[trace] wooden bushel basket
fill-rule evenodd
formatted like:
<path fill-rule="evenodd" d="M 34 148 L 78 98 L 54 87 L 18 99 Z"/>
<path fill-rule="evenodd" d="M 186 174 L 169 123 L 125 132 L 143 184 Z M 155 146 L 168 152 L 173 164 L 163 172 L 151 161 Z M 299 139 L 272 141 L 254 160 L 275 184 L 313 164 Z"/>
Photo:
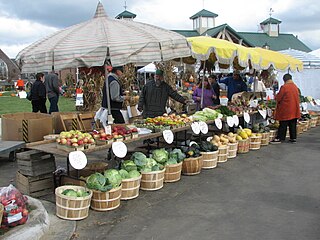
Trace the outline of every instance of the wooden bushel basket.
<path fill-rule="evenodd" d="M 227 161 L 228 157 L 228 152 L 229 146 L 227 145 L 222 145 L 224 146 L 220 146 L 218 150 L 218 163 L 222 163 Z"/>
<path fill-rule="evenodd" d="M 309 119 L 308 119 L 307 123 L 308 121 L 308 125 L 307 129 L 310 129 L 311 127 L 312 121 L 313 120 Z"/>
<path fill-rule="evenodd" d="M 80 220 L 84 219 L 89 216 L 88 215 L 92 196 L 92 191 L 85 188 L 85 187 L 69 185 L 64 185 L 66 186 L 61 186 L 55 189 L 56 203 L 56 215 L 60 218 L 68 220 Z M 90 192 L 89 196 L 83 197 L 74 197 L 63 195 L 62 192 L 67 189 L 72 189 L 76 191 L 78 190 L 82 190 Z"/>
<path fill-rule="evenodd" d="M 302 127 L 302 131 L 305 132 L 308 130 L 308 122 L 306 121 L 302 121 L 299 123 Z"/>
<path fill-rule="evenodd" d="M 269 135 L 270 133 L 269 138 L 269 142 L 273 141 L 276 137 L 277 133 L 277 130 L 270 130 Z"/>
<path fill-rule="evenodd" d="M 91 207 L 93 210 L 100 211 L 108 211 L 113 210 L 119 207 L 120 205 L 120 201 L 122 189 L 122 184 L 118 187 L 110 190 L 111 191 L 104 192 L 93 190 L 92 189 L 93 193 L 91 201 Z"/>
<path fill-rule="evenodd" d="M 268 132 L 264 132 L 266 133 L 262 133 L 261 144 L 261 146 L 265 146 L 269 145 L 270 133 Z"/>
<path fill-rule="evenodd" d="M 312 122 L 310 124 L 312 128 L 315 127 L 316 127 L 318 118 L 316 115 L 316 117 L 312 117 L 310 121 Z"/>
<path fill-rule="evenodd" d="M 219 150 L 212 152 L 201 152 L 203 162 L 202 165 L 202 169 L 212 169 L 216 167 L 217 167 L 218 158 L 218 154 Z"/>
<path fill-rule="evenodd" d="M 128 200 L 133 199 L 139 196 L 139 192 L 141 179 L 141 174 L 139 177 L 127 179 L 123 179 L 122 182 L 122 187 L 121 200 Z"/>
<path fill-rule="evenodd" d="M 3 214 L 4 208 L 4 207 L 0 202 L 0 226 L 1 226 Z"/>
<path fill-rule="evenodd" d="M 303 128 L 301 124 L 299 123 L 298 122 L 296 129 L 297 134 L 301 134 L 303 132 Z"/>
<path fill-rule="evenodd" d="M 259 150 L 261 146 L 261 138 L 262 138 L 261 136 L 257 136 L 253 137 L 251 135 L 250 140 L 250 150 Z"/>
<path fill-rule="evenodd" d="M 164 169 L 160 171 L 146 172 L 141 172 L 142 177 L 141 180 L 140 189 L 148 191 L 153 191 L 161 189 L 163 187 L 164 179 L 164 175 L 165 169 Z"/>
<path fill-rule="evenodd" d="M 170 183 L 179 181 L 181 177 L 182 166 L 183 162 L 180 162 L 180 163 L 168 165 L 166 165 L 165 169 L 164 178 L 164 182 Z"/>
<path fill-rule="evenodd" d="M 185 175 L 196 175 L 200 173 L 202 168 L 203 163 L 203 159 L 202 156 L 198 156 L 200 157 L 190 158 L 185 158 L 182 165 L 182 174 Z"/>
<path fill-rule="evenodd" d="M 316 125 L 319 126 L 320 124 L 320 115 L 318 115 L 317 121 Z"/>
<path fill-rule="evenodd" d="M 235 158 L 237 155 L 238 146 L 238 142 L 234 143 L 228 143 L 228 147 L 229 147 L 228 151 L 228 155 L 227 158 Z"/>
<path fill-rule="evenodd" d="M 250 143 L 250 139 L 248 137 L 247 139 L 239 140 L 238 143 L 238 148 L 237 152 L 240 153 L 245 153 L 249 152 Z"/>

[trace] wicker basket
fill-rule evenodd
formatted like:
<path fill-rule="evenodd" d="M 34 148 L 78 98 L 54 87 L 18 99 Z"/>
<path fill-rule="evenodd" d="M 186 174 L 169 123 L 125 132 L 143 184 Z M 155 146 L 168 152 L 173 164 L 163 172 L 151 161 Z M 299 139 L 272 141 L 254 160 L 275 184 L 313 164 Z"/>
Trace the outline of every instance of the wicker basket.
<path fill-rule="evenodd" d="M 269 134 L 270 132 L 269 138 L 269 142 L 273 141 L 276 137 L 277 133 L 277 130 L 270 130 Z"/>
<path fill-rule="evenodd" d="M 261 146 L 261 138 L 263 137 L 259 136 L 251 136 L 250 139 L 250 150 L 259 150 Z"/>
<path fill-rule="evenodd" d="M 139 196 L 139 191 L 141 179 L 141 174 L 139 177 L 127 179 L 123 179 L 122 182 L 122 187 L 121 200 L 128 200 L 136 198 Z"/>
<path fill-rule="evenodd" d="M 170 183 L 171 182 L 176 182 L 180 180 L 181 176 L 182 166 L 183 162 L 180 162 L 180 163 L 168 165 L 166 165 L 164 177 L 164 182 Z"/>
<path fill-rule="evenodd" d="M 238 148 L 237 152 L 240 153 L 245 153 L 249 152 L 250 143 L 250 139 L 248 137 L 247 139 L 239 140 L 238 143 Z"/>
<path fill-rule="evenodd" d="M 64 185 L 66 186 L 61 186 L 57 188 L 56 188 L 55 192 L 56 200 L 56 215 L 60 218 L 68 220 L 79 220 L 84 219 L 88 217 L 91 199 L 92 197 L 92 191 L 85 188 L 85 187 L 70 185 Z M 89 191 L 90 193 L 88 196 L 84 197 L 75 197 L 67 196 L 61 193 L 67 189 L 80 190 Z"/>
<path fill-rule="evenodd" d="M 265 146 L 269 145 L 270 133 L 268 132 L 264 132 L 266 133 L 262 133 L 261 144 L 261 146 Z"/>
<path fill-rule="evenodd" d="M 203 159 L 202 156 L 198 156 L 200 157 L 190 158 L 185 158 L 182 165 L 182 174 L 185 175 L 196 175 L 200 173 L 202 168 L 203 163 Z"/>
<path fill-rule="evenodd" d="M 303 133 L 304 131 L 305 133 L 308 129 L 308 121 L 302 121 L 298 123 L 302 126 Z"/>
<path fill-rule="evenodd" d="M 298 122 L 296 129 L 297 134 L 299 134 L 303 133 L 303 128 L 301 124 L 299 123 Z"/>
<path fill-rule="evenodd" d="M 1 226 L 3 214 L 4 208 L 4 207 L 0 202 L 0 226 Z"/>
<path fill-rule="evenodd" d="M 92 189 L 93 193 L 91 201 L 91 207 L 93 210 L 100 211 L 108 211 L 113 210 L 119 207 L 120 205 L 120 201 L 122 189 L 122 185 L 119 186 L 119 187 L 111 189 L 110 191 L 104 192 L 93 190 Z"/>
<path fill-rule="evenodd" d="M 312 128 L 315 127 L 316 127 L 318 119 L 318 117 L 317 116 L 313 116 L 310 121 L 310 124 Z"/>
<path fill-rule="evenodd" d="M 218 162 L 221 163 L 226 162 L 228 158 L 228 152 L 229 146 L 227 145 L 223 145 L 219 147 L 218 150 Z"/>
<path fill-rule="evenodd" d="M 216 150 L 218 151 L 210 152 L 201 152 L 203 162 L 202 165 L 202 169 L 212 169 L 216 167 L 217 167 L 218 156 L 218 152 L 220 151 Z"/>
<path fill-rule="evenodd" d="M 164 175 L 165 169 L 164 169 L 160 171 L 146 172 L 142 172 L 141 175 L 142 175 L 140 189 L 148 191 L 153 191 L 161 189 L 163 187 L 164 179 Z"/>
<path fill-rule="evenodd" d="M 227 158 L 235 158 L 237 155 L 238 146 L 238 142 L 234 143 L 228 143 L 228 147 L 229 147 L 228 151 L 228 155 Z"/>

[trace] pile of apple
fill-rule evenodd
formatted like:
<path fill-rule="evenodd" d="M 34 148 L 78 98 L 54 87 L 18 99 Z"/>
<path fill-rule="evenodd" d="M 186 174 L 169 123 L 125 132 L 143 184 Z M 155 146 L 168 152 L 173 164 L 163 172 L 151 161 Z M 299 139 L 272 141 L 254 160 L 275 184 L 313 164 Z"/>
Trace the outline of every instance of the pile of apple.
<path fill-rule="evenodd" d="M 92 135 L 94 139 L 102 141 L 106 141 L 109 143 L 113 141 L 126 140 L 127 140 L 133 137 L 133 136 L 137 136 L 138 132 L 137 128 L 131 128 L 131 129 L 124 126 L 116 125 L 114 126 L 112 126 L 112 132 L 111 134 L 107 134 L 104 129 L 97 130 L 93 130 Z"/>
<path fill-rule="evenodd" d="M 91 133 L 94 139 L 96 140 L 105 141 L 109 141 L 113 140 L 114 137 L 112 136 L 114 135 L 108 134 L 103 130 L 105 129 L 101 129 L 99 130 L 93 130 L 93 132 Z"/>
<path fill-rule="evenodd" d="M 81 131 L 77 130 L 72 130 L 67 132 L 65 131 L 61 132 L 59 136 L 56 140 L 56 141 L 58 144 L 72 147 L 82 147 L 82 146 L 95 143 L 95 141 L 91 135 L 90 133 L 82 133 Z"/>

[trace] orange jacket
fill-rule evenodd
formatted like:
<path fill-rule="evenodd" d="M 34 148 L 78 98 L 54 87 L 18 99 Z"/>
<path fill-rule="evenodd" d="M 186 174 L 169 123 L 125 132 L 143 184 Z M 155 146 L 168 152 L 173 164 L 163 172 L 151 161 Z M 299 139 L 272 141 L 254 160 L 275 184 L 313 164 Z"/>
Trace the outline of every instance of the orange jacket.
<path fill-rule="evenodd" d="M 300 109 L 299 90 L 292 80 L 288 80 L 280 89 L 279 93 L 276 96 L 276 100 L 277 104 L 276 108 L 275 119 L 278 120 L 283 121 L 290 120 L 301 117 Z"/>
<path fill-rule="evenodd" d="M 18 79 L 20 80 L 17 80 L 17 86 L 19 87 L 23 87 L 24 85 L 24 81 L 22 79 Z"/>

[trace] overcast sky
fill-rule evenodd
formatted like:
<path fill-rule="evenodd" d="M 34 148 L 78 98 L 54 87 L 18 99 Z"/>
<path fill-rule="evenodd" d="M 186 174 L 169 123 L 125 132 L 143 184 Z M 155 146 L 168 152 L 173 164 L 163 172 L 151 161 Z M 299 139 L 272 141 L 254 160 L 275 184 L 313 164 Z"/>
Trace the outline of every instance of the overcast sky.
<path fill-rule="evenodd" d="M 219 15 L 216 19 L 216 26 L 226 23 L 237 31 L 244 31 L 257 32 L 259 23 L 268 18 L 270 7 L 274 10 L 272 17 L 281 20 L 280 33 L 291 33 L 298 36 L 307 46 L 313 50 L 320 48 L 320 5 L 317 0 L 244 0 L 240 1 L 236 0 L 133 0 L 126 0 L 127 10 L 136 14 L 135 21 L 148 23 L 168 29 L 192 29 L 192 21 L 188 18 L 204 8 Z M 56 31 L 78 23 L 83 22 L 93 17 L 98 1 L 96 0 L 0 0 L 0 47 L 10 58 L 15 58 L 19 51 L 30 44 Z M 113 18 L 124 10 L 125 1 L 119 0 L 101 0 L 108 16 Z"/>

